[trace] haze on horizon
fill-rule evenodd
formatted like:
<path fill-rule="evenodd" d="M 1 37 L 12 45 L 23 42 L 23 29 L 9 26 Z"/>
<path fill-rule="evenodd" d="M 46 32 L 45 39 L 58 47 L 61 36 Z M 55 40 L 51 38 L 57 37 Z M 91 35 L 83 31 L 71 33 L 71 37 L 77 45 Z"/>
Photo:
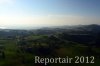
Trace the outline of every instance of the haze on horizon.
<path fill-rule="evenodd" d="M 37 27 L 54 26 L 70 25 L 74 25 L 83 24 L 81 25 L 90 24 L 100 24 L 100 0 L 0 0 L 0 28 L 6 28 L 15 29 L 19 28 L 17 29 L 26 28 Z"/>

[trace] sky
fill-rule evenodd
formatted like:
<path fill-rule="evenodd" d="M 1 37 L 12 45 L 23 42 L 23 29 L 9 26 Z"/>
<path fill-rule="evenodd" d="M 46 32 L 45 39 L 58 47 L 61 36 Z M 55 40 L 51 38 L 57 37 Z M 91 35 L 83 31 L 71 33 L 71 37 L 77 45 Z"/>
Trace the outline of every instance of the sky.
<path fill-rule="evenodd" d="M 40 27 L 51 26 L 55 26 L 72 25 L 79 25 L 96 24 L 100 24 L 100 0 L 0 0 L 0 28 L 13 28 L 11 29 L 20 28 L 18 29 L 23 28 L 27 28 Z"/>

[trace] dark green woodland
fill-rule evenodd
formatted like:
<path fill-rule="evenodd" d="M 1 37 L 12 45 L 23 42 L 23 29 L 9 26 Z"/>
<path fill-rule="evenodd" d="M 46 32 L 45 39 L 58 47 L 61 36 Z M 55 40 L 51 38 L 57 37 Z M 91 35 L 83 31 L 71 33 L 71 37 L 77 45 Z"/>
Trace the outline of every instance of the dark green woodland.
<path fill-rule="evenodd" d="M 54 58 L 57 57 L 62 57 L 62 58 L 67 56 L 71 57 L 78 56 L 82 56 L 87 57 L 93 56 L 95 57 L 94 62 L 96 63 L 87 63 L 89 64 L 84 63 L 74 64 L 75 63 L 67 64 L 48 64 L 47 66 L 100 66 L 100 26 L 98 25 L 92 24 L 94 25 L 83 25 L 71 26 L 51 27 L 45 27 L 40 29 L 22 30 L 18 30 L 4 29 L 0 29 L 0 66 L 45 66 L 44 64 L 35 64 L 34 62 L 34 58 L 35 56 L 46 57 Z"/>

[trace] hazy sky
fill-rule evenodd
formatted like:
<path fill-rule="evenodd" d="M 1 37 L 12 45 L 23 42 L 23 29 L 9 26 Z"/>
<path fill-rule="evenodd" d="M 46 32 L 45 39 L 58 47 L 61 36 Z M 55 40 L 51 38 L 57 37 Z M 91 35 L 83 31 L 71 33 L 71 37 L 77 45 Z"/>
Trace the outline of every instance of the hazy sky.
<path fill-rule="evenodd" d="M 100 24 L 100 0 L 0 0 L 0 28 L 17 28 L 32 27 L 49 26 L 54 26 L 65 25 L 69 25 L 86 24 Z"/>

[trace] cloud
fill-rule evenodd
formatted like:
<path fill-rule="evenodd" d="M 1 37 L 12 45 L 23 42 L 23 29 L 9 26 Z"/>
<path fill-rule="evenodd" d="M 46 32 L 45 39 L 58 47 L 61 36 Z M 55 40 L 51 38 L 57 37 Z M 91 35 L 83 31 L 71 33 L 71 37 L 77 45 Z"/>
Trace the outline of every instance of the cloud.
<path fill-rule="evenodd" d="M 41 15 L 43 16 L 39 15 L 33 16 L 29 15 L 31 16 L 6 16 L 0 17 L 0 25 L 3 26 L 7 26 L 5 27 L 10 26 L 21 26 L 25 27 L 26 26 L 31 26 L 29 27 L 34 26 L 38 26 L 36 27 L 43 26 L 54 26 L 69 25 L 74 25 L 83 24 L 81 25 L 88 24 L 100 24 L 100 20 L 99 17 L 96 17 L 92 16 L 94 17 L 90 16 L 79 16 L 75 15 L 77 16 L 73 15 Z"/>
<path fill-rule="evenodd" d="M 0 0 L 0 4 L 13 4 L 15 0 Z"/>

